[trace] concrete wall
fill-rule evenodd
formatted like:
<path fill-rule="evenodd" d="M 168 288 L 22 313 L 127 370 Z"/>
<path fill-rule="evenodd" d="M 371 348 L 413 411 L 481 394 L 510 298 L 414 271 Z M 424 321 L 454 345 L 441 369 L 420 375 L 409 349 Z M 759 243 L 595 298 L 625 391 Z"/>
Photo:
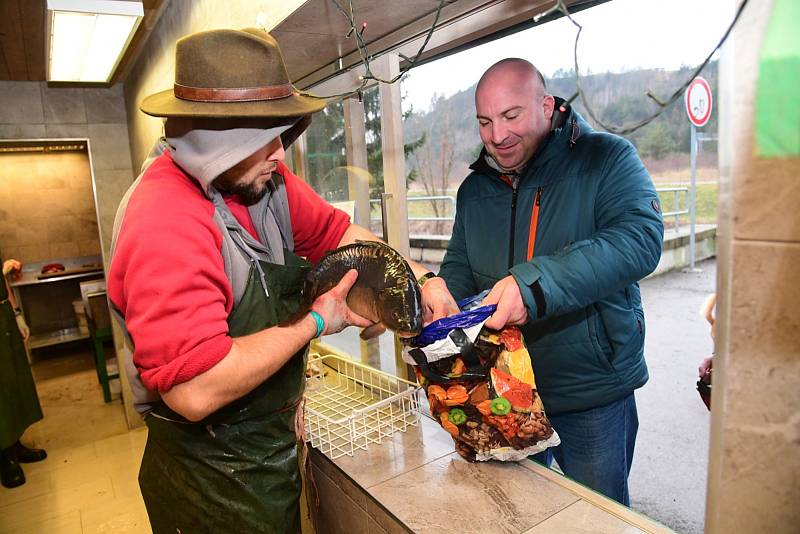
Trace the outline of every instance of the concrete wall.
<path fill-rule="evenodd" d="M 667 231 L 665 235 L 661 257 L 658 266 L 649 276 L 655 276 L 672 270 L 686 267 L 690 265 L 689 250 L 689 227 L 684 225 L 679 232 Z M 410 255 L 411 259 L 428 265 L 437 270 L 442 262 L 449 241 L 447 236 L 424 238 L 417 236 L 412 236 L 410 240 Z M 704 225 L 697 225 L 695 243 L 695 263 L 716 256 L 716 225 Z"/>
<path fill-rule="evenodd" d="M 95 190 L 95 200 L 99 221 L 100 240 L 104 262 L 107 266 L 114 218 L 119 202 L 134 178 L 128 134 L 128 124 L 122 85 L 117 85 L 111 88 L 49 88 L 45 82 L 16 82 L 0 81 L 0 139 L 44 139 L 81 138 L 89 140 L 90 154 Z M 142 424 L 134 412 L 128 383 L 123 371 L 121 380 L 126 416 L 130 427 Z M 43 204 L 53 197 L 43 189 L 33 191 Z M 120 330 L 114 325 L 116 347 L 121 346 Z"/>
<path fill-rule="evenodd" d="M 16 82 L 0 81 L 0 139 L 45 139 L 78 138 L 89 139 L 96 191 L 96 199 L 100 222 L 100 233 L 104 254 L 108 252 L 114 217 L 119 201 L 132 180 L 133 176 L 128 138 L 128 128 L 122 86 L 118 85 L 108 89 L 84 88 L 48 88 L 45 82 Z M 50 196 L 41 188 L 37 187 L 30 193 L 44 201 Z"/>
<path fill-rule="evenodd" d="M 265 14 L 267 23 L 282 15 L 286 8 L 275 2 L 264 0 L 241 2 L 224 2 L 220 0 L 169 1 L 125 82 L 126 102 L 130 125 L 131 148 L 134 168 L 138 169 L 155 142 L 162 133 L 162 120 L 143 114 L 138 108 L 139 103 L 148 95 L 172 88 L 174 81 L 175 44 L 179 38 L 195 32 L 213 29 L 256 27 L 259 13 Z"/>
<path fill-rule="evenodd" d="M 0 252 L 4 259 L 15 258 L 24 263 L 45 262 L 81 256 L 100 256 L 101 250 L 88 156 L 83 152 L 28 153 L 10 153 L 0 155 Z"/>
<path fill-rule="evenodd" d="M 761 157 L 755 135 L 755 118 L 767 111 L 756 106 L 764 36 L 771 23 L 792 21 L 791 17 L 772 17 L 773 11 L 783 0 L 750 1 L 734 34 L 733 47 L 728 50 L 732 70 L 720 77 L 733 82 L 722 96 L 730 115 L 720 115 L 720 130 L 730 130 L 733 156 L 730 176 L 721 175 L 718 241 L 718 337 L 714 368 L 706 531 L 712 533 L 747 532 L 797 532 L 800 527 L 800 370 L 800 210 L 800 158 L 795 149 L 780 157 Z M 781 109 L 781 120 L 798 112 L 797 94 L 781 96 L 787 106 Z M 793 68 L 781 74 L 798 76 L 800 61 L 796 48 L 785 42 L 786 58 L 794 57 Z M 794 36 L 796 40 L 798 19 L 794 19 Z M 774 87 L 774 80 L 764 79 L 768 87 Z"/>
<path fill-rule="evenodd" d="M 648 276 L 656 276 L 672 270 L 684 268 L 690 266 L 690 248 L 689 227 L 684 225 L 678 233 L 671 230 L 666 231 L 660 260 L 655 270 Z M 705 224 L 696 226 L 695 243 L 695 263 L 716 256 L 716 225 Z"/>

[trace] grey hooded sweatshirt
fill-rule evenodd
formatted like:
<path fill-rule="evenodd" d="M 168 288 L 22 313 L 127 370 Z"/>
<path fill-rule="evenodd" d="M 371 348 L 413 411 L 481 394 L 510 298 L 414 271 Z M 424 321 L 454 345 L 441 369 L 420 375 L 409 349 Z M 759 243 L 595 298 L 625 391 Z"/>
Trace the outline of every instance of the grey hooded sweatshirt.
<path fill-rule="evenodd" d="M 166 138 L 159 139 L 142 166 L 140 174 L 123 197 L 115 217 L 111 249 L 111 264 L 113 260 L 117 236 L 122 225 L 129 200 L 150 164 L 165 151 L 169 150 L 173 161 L 198 183 L 215 207 L 214 219 L 223 237 L 222 249 L 225 271 L 233 292 L 234 303 L 238 303 L 244 292 L 251 267 L 255 268 L 261 277 L 263 289 L 267 291 L 263 273 L 258 260 L 280 264 L 284 264 L 284 249 L 292 251 L 294 248 L 286 189 L 282 177 L 276 174 L 268 183 L 269 191 L 260 201 L 248 208 L 259 238 L 255 239 L 242 227 L 229 210 L 221 195 L 212 182 L 221 174 L 259 150 L 292 126 L 291 124 L 267 129 L 259 128 L 226 128 L 226 121 L 197 119 L 169 118 L 165 126 Z M 125 326 L 124 316 L 112 306 L 112 312 L 123 329 L 126 343 L 125 364 L 137 410 L 141 413 L 149 411 L 160 399 L 159 394 L 145 387 L 133 362 L 133 342 Z"/>

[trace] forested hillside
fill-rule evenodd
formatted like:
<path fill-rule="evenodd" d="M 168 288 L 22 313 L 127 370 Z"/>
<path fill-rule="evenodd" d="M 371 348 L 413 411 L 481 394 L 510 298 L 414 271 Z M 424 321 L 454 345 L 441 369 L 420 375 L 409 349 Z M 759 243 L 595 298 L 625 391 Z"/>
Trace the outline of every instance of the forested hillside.
<path fill-rule="evenodd" d="M 425 137 L 425 143 L 409 156 L 407 163 L 418 178 L 435 177 L 442 183 L 442 172 L 451 171 L 446 181 L 451 185 L 464 177 L 468 165 L 479 153 L 481 146 L 475 117 L 474 98 L 475 85 L 446 98 L 435 97 L 428 112 L 412 112 L 403 123 L 407 142 Z M 618 127 L 639 121 L 656 110 L 658 106 L 645 94 L 649 90 L 663 100 L 667 99 L 693 71 L 686 67 L 676 71 L 650 70 L 583 75 L 583 90 L 590 98 L 590 105 L 601 121 Z M 654 121 L 626 137 L 633 142 L 642 157 L 649 161 L 668 159 L 670 155 L 689 152 L 690 126 L 684 109 L 682 96 Z M 574 71 L 560 71 L 546 81 L 548 93 L 567 99 L 576 91 Z M 713 61 L 702 73 L 716 94 L 717 64 Z M 705 135 L 716 135 L 718 114 L 713 112 L 710 121 L 702 130 Z M 597 127 L 586 112 L 585 104 L 578 99 L 572 104 L 593 126 Z"/>
<path fill-rule="evenodd" d="M 474 105 L 474 85 L 447 98 L 435 96 L 428 111 L 407 110 L 404 119 L 404 127 L 407 179 L 411 188 L 421 190 L 430 195 L 438 195 L 457 186 L 468 173 L 468 167 L 481 150 Z M 639 121 L 656 110 L 658 106 L 645 94 L 649 90 L 665 101 L 687 78 L 693 70 L 688 67 L 675 71 L 639 70 L 622 73 L 589 74 L 583 77 L 584 90 L 596 115 L 604 122 L 617 126 L 626 125 Z M 343 110 L 342 102 L 334 102 L 314 116 L 314 122 L 307 133 L 308 176 L 313 186 L 330 200 L 348 199 Z M 651 123 L 627 136 L 637 148 L 652 174 L 688 166 L 690 128 L 681 96 L 677 101 Z M 380 120 L 380 108 L 377 88 L 363 93 L 370 187 L 373 198 L 379 195 L 383 184 Z M 560 71 L 547 80 L 548 93 L 567 99 L 577 90 L 573 72 Z M 713 61 L 702 73 L 716 95 L 717 65 Z M 710 121 L 702 130 L 704 135 L 716 135 L 718 113 L 713 112 Z M 594 125 L 585 108 L 585 103 L 578 99 L 573 102 L 575 109 Z M 704 147 L 705 157 L 709 159 L 716 151 L 716 143 L 706 143 Z"/>

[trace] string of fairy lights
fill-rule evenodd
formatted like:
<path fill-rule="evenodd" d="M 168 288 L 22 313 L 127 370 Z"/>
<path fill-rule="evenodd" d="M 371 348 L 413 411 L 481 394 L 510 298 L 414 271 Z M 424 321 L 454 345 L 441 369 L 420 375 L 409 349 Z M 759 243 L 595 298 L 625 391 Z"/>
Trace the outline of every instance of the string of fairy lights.
<path fill-rule="evenodd" d="M 584 108 L 595 124 L 607 131 L 620 135 L 629 134 L 649 124 L 681 97 L 688 86 L 708 64 L 713 56 L 729 37 L 749 0 L 742 0 L 732 21 L 717 44 L 709 53 L 704 60 L 668 98 L 662 100 L 649 89 L 645 94 L 659 107 L 656 111 L 644 118 L 632 124 L 618 126 L 609 124 L 601 120 L 591 104 L 591 99 L 584 88 L 584 77 L 580 72 L 578 53 L 578 46 L 583 27 L 573 17 L 564 0 L 555 0 L 555 4 L 549 9 L 535 16 L 533 20 L 535 24 L 546 18 L 550 20 L 560 15 L 569 19 L 577 28 L 573 49 L 576 90 L 562 106 L 567 106 L 576 99 L 580 98 Z M 417 53 L 412 58 L 399 54 L 405 63 L 397 75 L 389 79 L 384 79 L 374 74 L 370 63 L 373 57 L 369 52 L 364 35 L 367 28 L 367 22 L 358 23 L 352 0 L 348 0 L 346 9 L 338 0 L 331 0 L 332 4 L 348 21 L 349 29 L 345 37 L 354 38 L 360 61 L 356 64 L 363 66 L 364 75 L 359 76 L 360 83 L 355 89 L 342 93 L 327 95 L 319 95 L 303 91 L 297 92 L 309 97 L 325 99 L 338 99 L 356 96 L 361 100 L 365 87 L 374 82 L 390 84 L 395 83 L 417 64 L 428 44 L 440 20 L 443 7 L 449 0 L 440 0 L 431 25 Z"/>
<path fill-rule="evenodd" d="M 364 36 L 367 26 L 367 22 L 363 22 L 357 26 L 353 4 L 353 0 L 348 0 L 348 7 L 347 11 L 337 0 L 330 0 L 339 11 L 348 21 L 350 28 L 345 37 L 354 37 L 360 58 L 360 63 L 364 68 L 364 74 L 360 76 L 360 84 L 356 89 L 343 93 L 321 96 L 299 90 L 301 95 L 317 98 L 329 99 L 348 98 L 356 95 L 361 100 L 364 89 L 373 81 L 390 84 L 399 81 L 410 69 L 415 66 L 428 44 L 435 30 L 440 18 L 442 9 L 448 0 L 440 0 L 432 23 L 421 46 L 416 54 L 411 58 L 404 55 L 400 55 L 406 63 L 397 75 L 389 79 L 383 79 L 372 72 L 370 62 L 372 58 L 368 51 Z"/>
<path fill-rule="evenodd" d="M 567 100 L 566 105 L 579 96 L 587 113 L 596 124 L 607 131 L 620 135 L 625 135 L 633 132 L 645 126 L 655 119 L 677 100 L 681 98 L 689 84 L 697 77 L 710 61 L 712 57 L 728 38 L 749 0 L 742 0 L 732 21 L 718 43 L 705 59 L 666 100 L 662 100 L 649 89 L 646 94 L 658 107 L 657 111 L 630 125 L 616 126 L 608 124 L 600 119 L 590 103 L 591 99 L 587 97 L 583 84 L 583 77 L 580 73 L 578 57 L 578 44 L 583 27 L 573 18 L 563 0 L 556 0 L 556 5 L 549 11 L 558 10 L 572 22 L 578 29 L 576 34 L 573 54 L 576 84 L 576 92 Z M 545 16 L 549 12 L 545 12 L 540 16 Z"/>

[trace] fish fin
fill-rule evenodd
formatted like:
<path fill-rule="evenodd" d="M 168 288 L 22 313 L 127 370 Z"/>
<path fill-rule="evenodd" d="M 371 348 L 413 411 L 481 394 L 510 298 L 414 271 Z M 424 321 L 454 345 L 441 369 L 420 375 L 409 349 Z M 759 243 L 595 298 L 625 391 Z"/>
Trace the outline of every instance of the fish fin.
<path fill-rule="evenodd" d="M 386 326 L 382 322 L 377 322 L 363 329 L 359 335 L 361 339 L 366 340 L 374 338 L 381 334 L 387 330 Z"/>
<path fill-rule="evenodd" d="M 316 264 L 317 265 L 321 264 L 323 262 L 328 258 L 337 252 L 340 249 L 336 248 L 338 249 L 334 249 L 328 250 L 324 253 L 322 257 Z M 310 275 L 311 271 L 309 271 Z"/>
<path fill-rule="evenodd" d="M 292 324 L 303 318 L 309 311 L 314 300 L 318 284 L 312 277 L 306 277 L 301 294 L 300 303 L 297 311 L 289 316 L 289 318 L 281 322 L 282 325 L 287 324 Z"/>
<path fill-rule="evenodd" d="M 373 246 L 377 246 L 390 249 L 394 251 L 395 249 L 389 245 L 382 241 L 364 240 L 356 239 L 354 243 L 359 244 Z"/>

